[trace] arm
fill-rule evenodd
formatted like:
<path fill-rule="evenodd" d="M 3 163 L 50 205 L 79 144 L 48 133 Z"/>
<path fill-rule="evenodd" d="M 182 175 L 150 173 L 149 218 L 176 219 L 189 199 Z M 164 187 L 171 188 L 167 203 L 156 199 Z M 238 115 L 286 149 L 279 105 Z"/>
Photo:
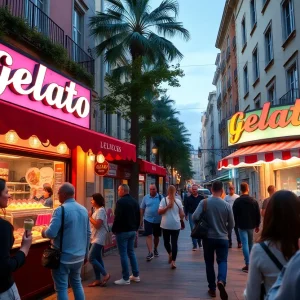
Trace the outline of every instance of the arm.
<path fill-rule="evenodd" d="M 112 228 L 112 232 L 115 233 L 119 222 L 120 222 L 121 216 L 122 215 L 121 208 L 118 200 L 116 203 L 115 214 L 115 216 Z"/>
<path fill-rule="evenodd" d="M 62 209 L 63 208 L 59 207 L 54 211 L 49 227 L 45 229 L 43 229 L 42 234 L 43 237 L 52 239 L 56 238 L 61 227 L 62 215 Z"/>
<path fill-rule="evenodd" d="M 205 200 L 201 201 L 193 214 L 192 219 L 195 222 L 199 221 L 201 213 L 202 213 L 203 209 L 203 201 L 207 201 L 208 200 Z"/>
<path fill-rule="evenodd" d="M 142 218 L 141 215 L 141 211 L 138 204 L 136 206 L 136 215 L 137 213 L 136 222 L 136 231 L 138 231 L 139 227 L 140 227 Z"/>
<path fill-rule="evenodd" d="M 170 203 L 169 205 L 165 205 L 167 204 L 166 202 L 166 198 L 165 198 L 161 200 L 158 212 L 159 215 L 161 215 L 165 214 L 170 207 Z"/>
<path fill-rule="evenodd" d="M 232 232 L 231 231 L 234 227 L 235 223 L 234 222 L 234 218 L 233 214 L 232 209 L 228 203 L 229 216 L 228 214 L 228 232 Z"/>
<path fill-rule="evenodd" d="M 87 238 L 86 253 L 85 257 L 86 261 L 88 257 L 90 242 L 91 234 L 90 223 L 88 219 L 87 221 Z"/>
<path fill-rule="evenodd" d="M 238 210 L 238 202 L 239 201 L 235 200 L 232 208 L 234 219 L 236 227 L 237 226 L 237 222 Z"/>
<path fill-rule="evenodd" d="M 188 214 L 188 197 L 184 197 L 184 212 L 187 217 Z"/>
<path fill-rule="evenodd" d="M 141 227 L 143 223 L 143 219 L 146 207 L 145 201 L 145 197 L 144 197 L 140 206 L 140 225 Z"/>
<path fill-rule="evenodd" d="M 260 225 L 260 222 L 261 218 L 259 206 L 257 200 L 256 202 L 256 206 L 255 204 L 256 212 L 256 228 L 258 229 Z"/>
<path fill-rule="evenodd" d="M 94 225 L 94 228 L 99 229 L 100 229 L 103 224 L 103 216 L 101 216 L 101 213 L 103 213 L 99 210 L 95 217 L 95 220 L 91 215 L 89 218 L 90 223 L 91 223 L 93 227 Z"/>

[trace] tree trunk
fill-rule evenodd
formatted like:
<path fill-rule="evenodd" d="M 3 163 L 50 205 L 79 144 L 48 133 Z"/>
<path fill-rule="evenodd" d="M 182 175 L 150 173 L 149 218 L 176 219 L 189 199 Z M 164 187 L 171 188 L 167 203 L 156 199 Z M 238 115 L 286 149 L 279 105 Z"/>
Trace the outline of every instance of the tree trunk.
<path fill-rule="evenodd" d="M 155 157 L 155 161 L 156 165 L 159 165 L 159 149 Z M 158 190 L 159 190 L 159 176 L 156 176 L 155 180 L 155 184 Z M 159 191 L 162 192 L 164 191 Z"/>
<path fill-rule="evenodd" d="M 152 137 L 148 136 L 146 138 L 146 160 L 150 162 L 151 160 L 151 138 Z M 151 113 L 150 116 L 149 114 L 146 118 L 146 121 L 151 121 L 152 117 Z"/>

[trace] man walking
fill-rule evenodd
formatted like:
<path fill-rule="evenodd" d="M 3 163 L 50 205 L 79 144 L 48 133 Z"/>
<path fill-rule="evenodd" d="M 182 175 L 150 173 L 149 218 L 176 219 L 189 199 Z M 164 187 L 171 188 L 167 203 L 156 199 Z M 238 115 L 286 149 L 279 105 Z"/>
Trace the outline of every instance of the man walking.
<path fill-rule="evenodd" d="M 192 217 L 195 222 L 199 220 L 202 213 L 205 209 L 205 217 L 209 226 L 207 238 L 203 240 L 204 257 L 206 266 L 206 272 L 209 290 L 208 293 L 211 297 L 216 297 L 216 285 L 220 292 L 220 296 L 222 300 L 228 300 L 228 295 L 225 288 L 226 284 L 227 272 L 228 242 L 228 233 L 234 228 L 234 222 L 232 210 L 229 204 L 222 200 L 221 196 L 223 192 L 223 185 L 221 181 L 215 181 L 212 186 L 212 196 L 200 202 Z M 218 265 L 218 269 L 217 286 L 216 283 L 216 277 L 214 267 L 214 258 L 216 252 L 216 258 Z"/>
<path fill-rule="evenodd" d="M 238 196 L 240 195 L 235 194 L 235 187 L 232 185 L 230 185 L 229 188 L 229 194 L 225 196 L 224 201 L 226 201 L 231 207 L 232 209 L 235 200 L 240 197 Z M 242 246 L 240 239 L 239 232 L 237 227 L 235 224 L 234 230 L 236 235 L 238 246 L 238 248 L 241 248 Z M 232 248 L 232 232 L 233 231 L 229 232 L 229 248 Z"/>
<path fill-rule="evenodd" d="M 248 273 L 249 267 L 249 260 L 250 254 L 253 244 L 253 229 L 257 233 L 259 232 L 260 218 L 260 212 L 258 202 L 253 198 L 249 194 L 249 186 L 246 182 L 242 182 L 240 188 L 242 195 L 236 199 L 233 205 L 233 211 L 234 215 L 235 223 L 238 228 L 240 237 L 242 243 L 242 247 L 245 263 L 245 265 L 242 269 L 242 271 Z"/>
<path fill-rule="evenodd" d="M 264 217 L 266 209 L 270 199 L 272 196 L 276 191 L 276 189 L 274 185 L 270 185 L 267 190 L 269 195 L 269 197 L 264 200 L 262 205 L 261 212 L 261 216 Z"/>
<path fill-rule="evenodd" d="M 204 196 L 198 194 L 198 186 L 194 184 L 192 187 L 191 191 L 191 195 L 185 198 L 184 201 L 184 205 L 185 219 L 188 220 L 190 225 L 191 231 L 193 230 L 195 224 L 192 218 L 192 216 L 199 204 L 204 198 Z M 192 237 L 193 249 L 191 250 L 196 251 L 197 249 L 197 242 L 198 244 L 199 248 L 202 247 L 201 239 L 193 239 Z"/>
<path fill-rule="evenodd" d="M 151 192 L 144 197 L 140 207 L 141 221 L 141 226 L 144 220 L 144 234 L 146 237 L 146 242 L 148 250 L 148 255 L 146 258 L 147 261 L 151 261 L 155 257 L 160 256 L 157 249 L 159 244 L 159 239 L 161 235 L 161 229 L 160 227 L 161 217 L 158 213 L 161 197 L 157 192 L 156 186 L 152 184 L 149 189 Z M 154 238 L 154 254 L 153 251 L 153 236 Z"/>
<path fill-rule="evenodd" d="M 122 269 L 122 279 L 115 281 L 115 284 L 120 285 L 129 285 L 131 281 L 140 282 L 139 272 L 138 267 L 136 256 L 134 250 L 134 244 L 136 236 L 140 223 L 140 209 L 137 201 L 129 195 L 129 185 L 123 184 L 118 187 L 118 194 L 120 198 L 117 202 L 115 212 L 115 217 L 112 229 L 112 232 L 116 234 L 116 238 L 119 251 Z M 131 277 L 129 273 L 128 256 L 129 258 L 132 270 L 132 274 Z"/>
<path fill-rule="evenodd" d="M 58 249 L 60 248 L 60 241 L 63 237 L 63 241 L 60 265 L 58 269 L 52 270 L 52 275 L 58 300 L 63 300 L 68 299 L 68 283 L 70 283 L 76 300 L 81 300 L 85 299 L 84 292 L 81 281 L 81 270 L 85 259 L 87 259 L 91 233 L 87 209 L 76 202 L 74 198 L 75 194 L 75 189 L 73 185 L 69 183 L 64 183 L 59 189 L 58 194 L 59 200 L 62 205 L 54 211 L 49 227 L 44 229 L 41 234 L 45 238 L 50 238 L 53 246 Z M 61 236 L 62 214 L 64 219 L 63 232 L 63 236 Z"/>

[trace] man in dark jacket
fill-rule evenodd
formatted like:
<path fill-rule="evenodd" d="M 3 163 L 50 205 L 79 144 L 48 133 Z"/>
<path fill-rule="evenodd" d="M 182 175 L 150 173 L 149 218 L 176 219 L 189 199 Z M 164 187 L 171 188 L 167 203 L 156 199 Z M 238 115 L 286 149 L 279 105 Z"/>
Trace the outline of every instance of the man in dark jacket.
<path fill-rule="evenodd" d="M 138 202 L 129 195 L 129 186 L 125 184 L 121 184 L 118 189 L 118 194 L 120 198 L 117 202 L 115 212 L 115 217 L 112 229 L 112 232 L 116 234 L 116 238 L 120 256 L 122 269 L 122 279 L 115 281 L 115 284 L 120 285 L 127 285 L 131 283 L 129 281 L 140 282 L 139 272 L 138 267 L 136 256 L 134 250 L 134 244 L 137 232 L 140 224 L 140 210 Z M 128 257 L 129 257 L 133 275 L 130 276 L 129 272 Z"/>
<path fill-rule="evenodd" d="M 253 198 L 249 194 L 249 186 L 246 182 L 242 182 L 240 188 L 242 195 L 236 199 L 233 205 L 233 211 L 234 215 L 235 223 L 238 228 L 242 244 L 242 248 L 245 261 L 245 267 L 242 268 L 242 271 L 248 273 L 249 265 L 249 258 L 253 243 L 253 232 L 254 228 L 257 234 L 259 230 L 260 220 L 260 212 L 258 202 Z"/>

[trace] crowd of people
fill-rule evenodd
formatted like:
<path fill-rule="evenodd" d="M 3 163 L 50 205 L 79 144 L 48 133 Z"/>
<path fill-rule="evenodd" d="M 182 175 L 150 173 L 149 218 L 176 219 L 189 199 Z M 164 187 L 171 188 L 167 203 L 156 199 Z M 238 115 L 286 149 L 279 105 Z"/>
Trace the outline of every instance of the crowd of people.
<path fill-rule="evenodd" d="M 229 250 L 232 246 L 232 231 L 235 231 L 238 248 L 242 248 L 245 264 L 240 270 L 249 274 L 244 296 L 247 300 L 296 300 L 300 299 L 299 287 L 300 279 L 300 241 L 300 199 L 292 192 L 285 190 L 276 191 L 274 185 L 268 188 L 270 197 L 264 200 L 261 210 L 256 199 L 250 197 L 248 184 L 243 182 L 240 187 L 241 195 L 235 194 L 235 187 L 230 185 L 228 195 L 224 197 L 223 182 L 215 181 L 212 186 L 212 196 L 199 195 L 197 185 L 192 186 L 190 194 L 185 196 L 183 201 L 178 197 L 174 186 L 169 186 L 166 198 L 158 194 L 155 184 L 150 186 L 150 192 L 144 198 L 140 206 L 136 200 L 131 197 L 128 185 L 123 184 L 118 187 L 119 200 L 116 202 L 115 215 L 112 231 L 116 237 L 122 271 L 122 279 L 113 282 L 117 285 L 128 285 L 132 282 L 141 282 L 134 246 L 138 229 L 143 225 L 148 251 L 146 258 L 148 262 L 159 256 L 158 248 L 161 235 L 168 255 L 168 261 L 172 270 L 177 268 L 176 263 L 180 230 L 185 228 L 184 219 L 189 222 L 191 230 L 204 220 L 208 225 L 206 238 L 191 238 L 192 252 L 203 247 L 209 295 L 214 298 L 218 289 L 222 300 L 229 299 L 226 289 L 227 279 L 227 263 Z M 75 190 L 73 184 L 65 183 L 59 188 L 58 195 L 61 206 L 55 209 L 49 226 L 45 226 L 42 232 L 43 237 L 50 239 L 53 248 L 58 249 L 62 248 L 59 266 L 51 271 L 58 300 L 68 299 L 68 282 L 71 286 L 76 300 L 85 299 L 81 278 L 82 267 L 88 262 L 92 265 L 95 278 L 88 287 L 106 286 L 112 276 L 106 269 L 102 256 L 102 251 L 110 231 L 107 221 L 107 214 L 105 208 L 105 200 L 100 193 L 94 194 L 91 201 L 92 208 L 91 212 L 75 201 Z M 25 231 L 20 249 L 13 257 L 10 252 L 14 242 L 12 225 L 4 218 L 0 218 L 0 299 L 21 299 L 11 273 L 22 267 L 30 250 L 32 239 L 31 231 Z M 8 203 L 9 195 L 5 180 L 0 179 L 0 207 L 4 213 Z M 218 266 L 218 275 L 215 274 L 214 261 L 215 255 Z M 255 231 L 257 243 L 252 242 Z"/>

